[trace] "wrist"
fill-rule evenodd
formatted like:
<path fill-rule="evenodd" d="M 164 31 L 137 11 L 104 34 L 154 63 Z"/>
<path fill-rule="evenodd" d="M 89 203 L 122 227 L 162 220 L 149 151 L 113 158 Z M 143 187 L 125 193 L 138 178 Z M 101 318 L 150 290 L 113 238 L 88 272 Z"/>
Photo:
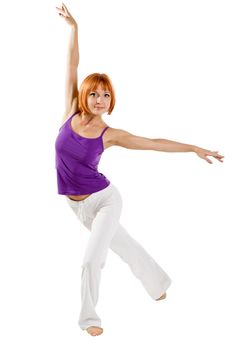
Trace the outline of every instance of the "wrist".
<path fill-rule="evenodd" d="M 71 27 L 73 30 L 77 30 L 78 28 L 77 24 L 74 20 L 74 22 L 72 22 Z"/>
<path fill-rule="evenodd" d="M 195 152 L 196 154 L 197 152 L 199 149 L 200 148 L 194 145 L 192 145 L 192 150 L 191 151 Z"/>

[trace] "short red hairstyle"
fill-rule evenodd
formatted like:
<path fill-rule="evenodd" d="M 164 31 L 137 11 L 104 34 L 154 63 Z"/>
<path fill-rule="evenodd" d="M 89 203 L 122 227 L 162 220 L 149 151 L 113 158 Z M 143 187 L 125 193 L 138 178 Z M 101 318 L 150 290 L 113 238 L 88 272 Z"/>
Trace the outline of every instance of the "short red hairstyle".
<path fill-rule="evenodd" d="M 114 88 L 110 79 L 106 74 L 102 73 L 94 73 L 89 75 L 85 78 L 81 84 L 79 91 L 79 108 L 80 112 L 84 112 L 88 114 L 92 114 L 88 108 L 87 99 L 90 92 L 91 91 L 95 90 L 99 85 L 105 90 L 110 92 L 111 98 L 110 106 L 108 111 L 108 115 L 110 115 L 114 108 L 115 104 L 115 93 Z"/>

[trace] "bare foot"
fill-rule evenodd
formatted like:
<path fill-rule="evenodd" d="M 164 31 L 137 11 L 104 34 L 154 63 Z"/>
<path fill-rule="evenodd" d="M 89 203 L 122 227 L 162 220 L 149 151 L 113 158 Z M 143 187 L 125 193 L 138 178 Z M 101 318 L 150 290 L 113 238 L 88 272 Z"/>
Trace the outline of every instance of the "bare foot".
<path fill-rule="evenodd" d="M 162 296 L 161 294 L 161 297 L 155 300 L 157 301 L 162 300 L 166 298 L 166 294 L 165 292 Z"/>
<path fill-rule="evenodd" d="M 89 327 L 85 330 L 89 333 L 89 334 L 93 336 L 97 336 L 103 333 L 103 329 L 99 327 L 93 326 Z"/>

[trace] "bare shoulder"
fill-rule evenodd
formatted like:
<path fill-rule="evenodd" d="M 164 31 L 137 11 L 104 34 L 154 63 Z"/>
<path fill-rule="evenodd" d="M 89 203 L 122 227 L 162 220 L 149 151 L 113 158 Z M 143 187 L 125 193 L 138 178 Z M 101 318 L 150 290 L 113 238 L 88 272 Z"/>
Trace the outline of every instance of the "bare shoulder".
<path fill-rule="evenodd" d="M 105 134 L 106 134 L 106 140 L 109 145 L 109 147 L 111 146 L 118 145 L 120 144 L 120 140 L 123 138 L 127 137 L 127 136 L 131 135 L 130 133 L 124 130 L 110 127 L 109 128 Z"/>
<path fill-rule="evenodd" d="M 153 140 L 145 137 L 135 135 L 127 131 L 120 129 L 110 128 L 108 136 L 110 145 L 114 145 L 119 146 L 130 149 L 135 149 L 139 150 L 146 149 L 154 149 Z"/>

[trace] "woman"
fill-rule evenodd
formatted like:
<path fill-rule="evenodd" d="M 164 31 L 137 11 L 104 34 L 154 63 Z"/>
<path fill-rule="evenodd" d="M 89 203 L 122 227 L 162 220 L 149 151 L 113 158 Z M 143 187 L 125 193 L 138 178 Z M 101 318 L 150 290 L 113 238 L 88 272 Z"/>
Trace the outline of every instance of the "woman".
<path fill-rule="evenodd" d="M 115 93 L 111 82 L 108 76 L 104 74 L 94 73 L 85 78 L 78 92 L 77 71 L 79 60 L 78 35 L 78 27 L 76 21 L 63 3 L 61 8 L 57 7 L 58 13 L 72 27 L 67 60 L 65 107 L 65 111 L 61 128 L 56 141 L 56 161 L 58 188 L 58 193 L 66 196 L 67 202 L 82 223 L 91 233 L 82 264 L 81 298 L 82 303 L 79 321 L 79 326 L 93 336 L 99 335 L 104 331 L 101 327 L 101 321 L 95 310 L 97 304 L 101 270 L 104 266 L 109 247 L 124 260 L 130 267 L 134 275 L 139 279 L 150 296 L 155 300 L 163 300 L 166 296 L 166 291 L 171 283 L 170 278 L 148 253 L 144 250 L 142 246 L 129 235 L 119 222 L 122 206 L 121 195 L 115 186 L 102 174 L 97 169 L 101 155 L 105 149 L 115 145 L 130 149 L 163 151 L 170 152 L 193 152 L 208 162 L 213 163 L 207 156 L 211 156 L 222 162 L 223 157 L 217 152 L 213 152 L 195 146 L 162 139 L 152 139 L 136 136 L 126 131 L 109 127 L 102 118 L 103 113 L 112 114 L 115 102 Z"/>

